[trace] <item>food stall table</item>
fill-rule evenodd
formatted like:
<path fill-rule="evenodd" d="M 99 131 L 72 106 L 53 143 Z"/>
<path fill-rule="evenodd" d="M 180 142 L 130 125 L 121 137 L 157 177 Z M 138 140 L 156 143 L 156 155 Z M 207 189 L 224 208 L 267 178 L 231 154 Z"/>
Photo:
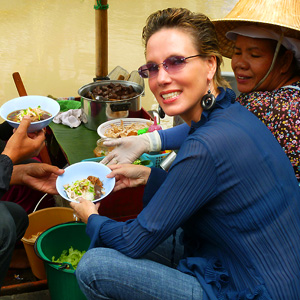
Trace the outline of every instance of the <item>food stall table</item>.
<path fill-rule="evenodd" d="M 93 150 L 96 146 L 96 142 L 100 138 L 96 131 L 91 130 L 87 128 L 82 124 L 76 128 L 70 128 L 67 126 L 60 124 L 56 124 L 52 122 L 49 126 L 51 130 L 51 140 L 48 144 L 48 148 L 53 164 L 63 167 L 62 162 L 62 156 L 58 154 L 62 151 L 66 164 L 73 164 L 89 158 L 95 157 Z M 99 213 L 116 220 L 123 221 L 128 219 L 135 218 L 142 209 L 142 200 L 144 187 L 142 187 L 124 189 L 113 193 L 103 199 L 100 206 Z M 128 117 L 136 117 L 150 119 L 152 118 L 143 108 L 141 111 L 133 113 L 135 114 Z"/>

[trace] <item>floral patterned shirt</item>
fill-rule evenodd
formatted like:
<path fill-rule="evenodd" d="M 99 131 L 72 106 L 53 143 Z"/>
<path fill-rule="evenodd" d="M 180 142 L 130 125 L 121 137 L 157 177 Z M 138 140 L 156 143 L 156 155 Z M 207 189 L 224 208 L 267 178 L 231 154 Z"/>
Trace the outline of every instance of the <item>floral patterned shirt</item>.
<path fill-rule="evenodd" d="M 282 87 L 273 91 L 259 91 L 240 95 L 236 100 L 259 118 L 270 130 L 281 145 L 291 162 L 297 179 L 300 183 L 300 80 L 291 85 Z"/>

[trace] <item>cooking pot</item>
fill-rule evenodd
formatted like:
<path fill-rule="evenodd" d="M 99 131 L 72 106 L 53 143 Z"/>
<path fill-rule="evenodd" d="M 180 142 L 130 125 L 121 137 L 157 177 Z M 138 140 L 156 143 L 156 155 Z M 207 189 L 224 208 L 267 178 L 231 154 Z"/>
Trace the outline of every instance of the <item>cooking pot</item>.
<path fill-rule="evenodd" d="M 133 112 L 141 110 L 141 96 L 144 92 L 144 87 L 134 82 L 121 80 L 104 80 L 87 84 L 81 87 L 78 91 L 81 98 L 81 105 L 83 121 L 82 121 L 87 128 L 93 130 L 97 130 L 99 125 L 109 120 L 120 118 L 124 118 L 128 117 L 130 111 L 134 111 Z M 131 98 L 122 100 L 110 100 L 103 97 L 98 97 L 91 99 L 86 97 L 88 92 L 92 92 L 96 87 L 101 86 L 108 85 L 111 83 L 116 84 L 120 84 L 126 87 L 132 86 L 137 95 Z"/>

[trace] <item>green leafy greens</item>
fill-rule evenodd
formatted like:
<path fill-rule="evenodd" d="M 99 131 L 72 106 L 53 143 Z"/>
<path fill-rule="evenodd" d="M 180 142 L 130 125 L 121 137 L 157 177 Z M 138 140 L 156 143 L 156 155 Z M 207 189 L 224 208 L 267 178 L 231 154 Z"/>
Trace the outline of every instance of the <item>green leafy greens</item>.
<path fill-rule="evenodd" d="M 68 263 L 72 265 L 75 271 L 76 269 L 78 264 L 83 255 L 87 252 L 85 251 L 80 251 L 75 249 L 74 250 L 72 246 L 68 249 L 70 250 L 63 250 L 59 258 L 57 259 L 56 260 L 54 255 L 52 258 L 52 262 L 64 263 Z"/>

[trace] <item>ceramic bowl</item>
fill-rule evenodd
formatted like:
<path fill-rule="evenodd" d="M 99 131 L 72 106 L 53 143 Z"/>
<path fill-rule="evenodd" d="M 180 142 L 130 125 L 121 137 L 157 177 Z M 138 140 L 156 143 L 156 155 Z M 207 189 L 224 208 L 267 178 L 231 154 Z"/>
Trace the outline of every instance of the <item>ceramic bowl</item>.
<path fill-rule="evenodd" d="M 139 118 L 119 118 L 121 119 L 117 119 L 111 120 L 101 124 L 97 129 L 97 131 L 98 135 L 102 138 L 107 138 L 106 132 L 112 127 L 112 125 L 120 126 L 121 127 L 122 122 L 123 124 L 123 126 L 127 128 L 127 126 L 129 126 L 133 124 L 135 124 L 142 127 L 138 129 L 150 127 L 149 126 L 154 123 L 153 122 L 153 121 L 147 119 Z M 137 131 L 139 130 L 136 130 L 134 135 L 137 135 Z"/>
<path fill-rule="evenodd" d="M 108 167 L 102 164 L 95 162 L 87 161 L 89 162 L 82 162 L 76 163 L 71 165 L 66 168 L 64 173 L 57 178 L 56 183 L 56 187 L 59 194 L 65 199 L 72 202 L 77 202 L 74 200 L 70 199 L 64 189 L 64 185 L 69 184 L 73 184 L 77 180 L 81 180 L 86 178 L 89 176 L 93 176 L 98 177 L 103 184 L 104 192 L 105 194 L 101 196 L 101 198 L 95 200 L 92 202 L 96 202 L 101 200 L 111 193 L 115 185 L 115 178 L 106 178 L 106 175 L 112 171 Z"/>
<path fill-rule="evenodd" d="M 58 102 L 53 99 L 47 97 L 41 96 L 37 96 L 34 95 L 30 96 L 25 96 L 12 99 L 3 104 L 0 109 L 0 116 L 12 126 L 12 127 L 17 128 L 20 123 L 12 121 L 7 119 L 7 116 L 14 111 L 19 110 L 26 109 L 30 107 L 32 108 L 36 108 L 40 106 L 42 110 L 46 111 L 51 114 L 51 117 L 45 120 L 34 122 L 32 122 L 28 129 L 28 132 L 33 132 L 38 131 L 48 126 L 53 119 L 60 111 L 60 106 Z"/>

